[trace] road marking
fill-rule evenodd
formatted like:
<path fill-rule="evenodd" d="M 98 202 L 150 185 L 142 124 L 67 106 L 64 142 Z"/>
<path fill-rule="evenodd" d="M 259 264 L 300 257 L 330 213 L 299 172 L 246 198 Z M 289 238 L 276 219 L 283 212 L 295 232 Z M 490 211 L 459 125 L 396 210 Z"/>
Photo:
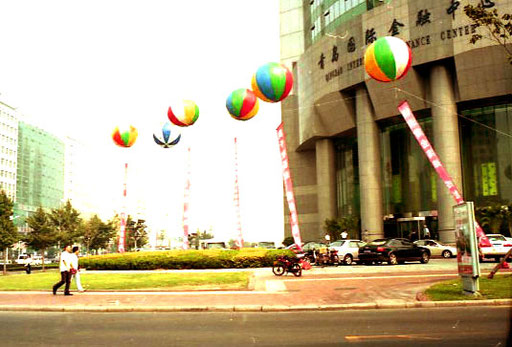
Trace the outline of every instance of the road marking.
<path fill-rule="evenodd" d="M 300 281 L 323 281 L 338 280 L 336 281 L 343 280 L 360 280 L 379 279 L 402 278 L 407 278 L 430 277 L 457 277 L 459 274 L 432 274 L 428 275 L 401 275 L 393 276 L 395 275 L 385 276 L 378 276 L 360 277 L 362 276 L 354 277 L 347 277 L 325 278 L 312 278 L 290 279 L 285 279 L 281 281 L 287 281 L 295 282 Z"/>
<path fill-rule="evenodd" d="M 286 287 L 283 281 L 277 280 L 267 280 L 266 282 L 265 280 L 266 291 L 269 292 L 284 292 L 286 291 Z"/>
<path fill-rule="evenodd" d="M 402 334 L 395 335 L 349 335 L 345 336 L 345 339 L 350 342 L 356 342 L 368 340 L 383 340 L 388 339 L 386 340 L 404 339 L 409 340 L 413 339 L 430 340 L 439 340 L 443 339 L 438 337 L 434 337 L 424 334 L 410 334 L 406 335 Z"/>

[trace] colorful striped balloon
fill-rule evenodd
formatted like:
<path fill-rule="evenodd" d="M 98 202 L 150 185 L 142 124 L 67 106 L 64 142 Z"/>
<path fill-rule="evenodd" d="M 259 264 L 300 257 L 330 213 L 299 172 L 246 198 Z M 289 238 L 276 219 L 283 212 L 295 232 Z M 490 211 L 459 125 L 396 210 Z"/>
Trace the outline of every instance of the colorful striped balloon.
<path fill-rule="evenodd" d="M 158 131 L 153 134 L 153 138 L 156 144 L 164 148 L 170 148 L 178 144 L 181 138 L 181 135 L 177 127 L 173 127 L 170 122 L 165 122 L 162 128 Z"/>
<path fill-rule="evenodd" d="M 121 147 L 125 147 L 127 148 L 132 146 L 135 142 L 138 136 L 138 132 L 136 128 L 130 125 L 124 128 L 122 127 L 116 127 L 112 134 L 112 138 L 115 144 Z"/>
<path fill-rule="evenodd" d="M 182 127 L 186 127 L 192 125 L 197 121 L 199 114 L 199 109 L 195 102 L 188 100 L 183 100 L 181 105 L 173 105 L 174 110 L 169 106 L 168 113 L 168 117 L 171 122 L 176 125 Z"/>
<path fill-rule="evenodd" d="M 383 82 L 388 82 L 397 80 L 405 76 L 411 65 L 412 59 L 411 49 L 409 47 L 404 41 L 396 37 L 388 36 L 380 38 L 372 43 L 367 49 L 364 56 L 364 61 L 366 72 L 374 79 Z"/>
<path fill-rule="evenodd" d="M 255 116 L 258 111 L 259 107 L 259 102 L 254 92 L 248 89 L 241 88 L 234 91 L 230 94 L 226 101 L 226 107 L 231 116 L 235 119 L 244 121 L 249 119 Z"/>
<path fill-rule="evenodd" d="M 287 67 L 278 63 L 267 63 L 259 68 L 255 74 L 253 75 L 251 85 L 253 90 L 257 97 L 267 102 L 278 102 L 287 97 L 291 90 L 293 85 L 293 75 Z"/>

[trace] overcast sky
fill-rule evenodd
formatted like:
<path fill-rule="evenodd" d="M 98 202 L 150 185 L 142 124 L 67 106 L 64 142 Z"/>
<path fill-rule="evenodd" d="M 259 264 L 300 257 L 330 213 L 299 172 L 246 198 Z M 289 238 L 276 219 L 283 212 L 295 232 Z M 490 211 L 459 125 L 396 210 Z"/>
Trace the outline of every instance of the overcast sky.
<path fill-rule="evenodd" d="M 239 88 L 249 88 L 252 75 L 261 64 L 279 60 L 279 0 L 115 1 L 8 1 L 0 0 L 0 31 L 2 46 L 0 57 L 0 100 L 14 106 L 32 123 L 60 136 L 66 135 L 99 149 L 100 154 L 90 166 L 91 173 L 101 173 L 102 181 L 91 183 L 102 193 L 98 196 L 103 203 L 109 202 L 113 210 L 119 210 L 123 178 L 122 168 L 124 160 L 129 162 L 128 200 L 133 209 L 144 204 L 149 225 L 155 228 L 165 228 L 180 234 L 185 178 L 186 148 L 190 145 L 192 154 L 191 197 L 191 229 L 212 230 L 216 237 L 230 239 L 236 236 L 233 201 L 234 178 L 233 137 L 238 136 L 239 170 L 242 228 L 245 240 L 283 240 L 282 179 L 276 129 L 280 122 L 280 105 L 260 102 L 260 111 L 251 121 L 242 122 L 231 119 L 225 107 L 225 101 L 230 92 Z M 172 149 L 161 149 L 153 143 L 152 134 L 166 119 L 167 106 L 182 98 L 194 100 L 199 105 L 200 115 L 196 124 L 183 130 L 181 143 Z M 127 149 L 116 148 L 110 137 L 113 127 L 128 122 L 139 129 L 139 137 L 134 147 Z"/>

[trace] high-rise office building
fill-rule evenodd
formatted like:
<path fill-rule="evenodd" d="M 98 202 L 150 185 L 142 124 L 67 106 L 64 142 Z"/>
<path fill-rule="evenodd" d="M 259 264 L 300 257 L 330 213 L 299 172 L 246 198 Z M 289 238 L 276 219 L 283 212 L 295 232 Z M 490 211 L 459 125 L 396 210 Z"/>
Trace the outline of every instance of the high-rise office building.
<path fill-rule="evenodd" d="M 372 239 L 387 236 L 409 237 L 427 223 L 434 235 L 444 241 L 454 241 L 453 198 L 435 172 L 396 108 L 404 99 L 408 101 L 441 160 L 466 199 L 478 207 L 512 203 L 512 71 L 503 47 L 485 38 L 474 45 L 469 42 L 474 33 L 485 34 L 485 28 L 477 28 L 465 14 L 463 6 L 459 1 L 371 0 L 281 0 L 281 33 L 283 62 L 292 67 L 295 79 L 293 93 L 281 103 L 301 229 L 305 241 L 324 239 L 324 220 L 353 216 L 360 219 L 359 233 L 351 236 Z M 403 39 L 412 50 L 412 67 L 403 79 L 389 83 L 376 82 L 365 73 L 363 57 L 367 46 L 382 36 L 393 36 Z M 484 2 L 486 6 L 504 13 L 512 13 L 512 0 Z M 290 236 L 290 226 L 286 221 L 285 234 Z"/>
<path fill-rule="evenodd" d="M 0 188 L 14 201 L 16 198 L 16 182 L 17 160 L 18 126 L 18 118 L 16 110 L 12 107 L 0 101 Z"/>
<path fill-rule="evenodd" d="M 64 163 L 65 159 L 64 154 L 65 149 L 63 141 L 51 134 L 39 128 L 23 122 L 19 122 L 18 131 L 18 150 L 17 165 L 18 163 L 16 208 L 21 216 L 36 211 L 39 206 L 48 209 L 57 208 L 63 203 L 64 193 Z"/>

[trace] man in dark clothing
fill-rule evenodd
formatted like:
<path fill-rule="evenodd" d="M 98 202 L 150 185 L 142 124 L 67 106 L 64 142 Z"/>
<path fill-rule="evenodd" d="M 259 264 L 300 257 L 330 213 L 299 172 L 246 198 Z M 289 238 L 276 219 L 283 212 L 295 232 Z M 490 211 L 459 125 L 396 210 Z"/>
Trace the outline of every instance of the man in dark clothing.
<path fill-rule="evenodd" d="M 72 267 L 71 262 L 71 246 L 67 245 L 61 254 L 59 267 L 61 275 L 61 281 L 57 283 L 53 286 L 53 295 L 56 295 L 58 288 L 65 284 L 65 288 L 64 295 L 69 296 L 74 294 L 70 293 L 71 271 L 70 271 Z"/>

